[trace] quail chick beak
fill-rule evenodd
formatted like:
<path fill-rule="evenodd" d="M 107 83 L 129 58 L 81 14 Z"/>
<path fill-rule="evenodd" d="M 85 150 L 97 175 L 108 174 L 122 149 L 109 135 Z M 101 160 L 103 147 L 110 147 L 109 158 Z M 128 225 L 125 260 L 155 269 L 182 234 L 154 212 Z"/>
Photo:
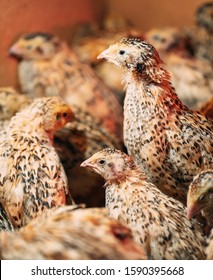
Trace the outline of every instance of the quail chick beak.
<path fill-rule="evenodd" d="M 79 165 L 82 167 L 89 167 L 93 168 L 94 167 L 92 163 L 91 163 L 89 159 L 86 160 Z"/>
<path fill-rule="evenodd" d="M 12 46 L 9 50 L 9 55 L 14 56 L 20 58 L 21 56 L 21 49 L 15 44 L 13 45 Z"/>
<path fill-rule="evenodd" d="M 97 57 L 97 59 L 104 59 L 114 62 L 114 55 L 115 49 L 114 51 L 114 46 L 110 46 L 109 48 L 100 53 Z"/>
<path fill-rule="evenodd" d="M 187 207 L 187 219 L 190 220 L 193 216 L 199 212 L 200 209 L 201 211 L 202 206 L 197 203 L 194 203 Z"/>

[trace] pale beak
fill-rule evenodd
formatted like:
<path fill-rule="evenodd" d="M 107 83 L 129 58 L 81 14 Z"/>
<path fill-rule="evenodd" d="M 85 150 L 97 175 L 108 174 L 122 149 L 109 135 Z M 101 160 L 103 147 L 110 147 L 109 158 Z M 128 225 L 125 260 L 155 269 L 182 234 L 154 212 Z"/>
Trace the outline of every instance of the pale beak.
<path fill-rule="evenodd" d="M 22 57 L 21 56 L 22 53 L 20 48 L 19 48 L 16 44 L 12 46 L 9 50 L 9 55 L 18 57 Z"/>
<path fill-rule="evenodd" d="M 93 166 L 90 162 L 89 160 L 86 160 L 79 165 L 82 167 L 93 167 Z"/>
<path fill-rule="evenodd" d="M 196 203 L 192 205 L 191 204 L 188 208 L 187 206 L 187 219 L 189 220 L 201 210 L 202 206 Z"/>
<path fill-rule="evenodd" d="M 105 50 L 97 56 L 97 59 L 110 59 L 111 57 L 109 53 L 108 49 Z"/>

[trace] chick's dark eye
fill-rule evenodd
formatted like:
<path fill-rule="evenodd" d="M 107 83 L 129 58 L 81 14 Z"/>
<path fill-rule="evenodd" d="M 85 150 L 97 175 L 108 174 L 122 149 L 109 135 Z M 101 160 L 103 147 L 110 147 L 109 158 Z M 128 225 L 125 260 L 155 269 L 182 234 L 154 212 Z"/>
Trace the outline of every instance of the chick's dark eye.
<path fill-rule="evenodd" d="M 67 112 L 63 113 L 63 117 L 67 118 L 65 117 L 67 117 L 67 113 L 65 113 Z"/>
<path fill-rule="evenodd" d="M 124 50 L 120 50 L 119 53 L 121 55 L 125 54 L 125 51 Z"/>
<path fill-rule="evenodd" d="M 103 165 L 107 162 L 103 159 L 101 159 L 101 161 L 100 159 L 98 163 L 101 165 Z"/>

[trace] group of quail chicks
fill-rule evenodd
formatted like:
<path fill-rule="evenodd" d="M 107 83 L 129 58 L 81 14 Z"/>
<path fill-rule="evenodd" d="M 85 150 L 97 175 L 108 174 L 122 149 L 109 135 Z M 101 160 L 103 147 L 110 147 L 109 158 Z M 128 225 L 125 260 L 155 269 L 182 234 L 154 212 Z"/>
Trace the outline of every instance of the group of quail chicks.
<path fill-rule="evenodd" d="M 196 13 L 197 25 L 181 29 L 168 27 L 152 29 L 144 33 L 131 26 L 123 17 L 107 17 L 99 28 L 88 28 L 84 27 L 74 36 L 72 46 L 56 36 L 42 32 L 36 32 L 22 35 L 9 49 L 10 54 L 19 59 L 18 66 L 19 90 L 8 87 L 0 88 L 0 259 L 164 259 L 213 259 L 213 124 L 212 120 L 213 96 L 212 48 L 213 44 L 213 2 L 200 6 Z"/>

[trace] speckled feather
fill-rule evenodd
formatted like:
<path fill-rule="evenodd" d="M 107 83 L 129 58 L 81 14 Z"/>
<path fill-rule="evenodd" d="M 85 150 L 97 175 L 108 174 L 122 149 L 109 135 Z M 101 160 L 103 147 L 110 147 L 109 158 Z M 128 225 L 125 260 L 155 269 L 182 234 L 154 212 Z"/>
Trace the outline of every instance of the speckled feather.
<path fill-rule="evenodd" d="M 178 98 L 172 85 L 170 79 L 170 75 L 164 68 L 158 53 L 153 46 L 146 42 L 138 39 L 125 39 L 119 41 L 100 54 L 98 58 L 104 58 L 113 63 L 125 69 L 124 81 L 126 88 L 126 95 L 124 105 L 124 143 L 127 147 L 128 153 L 134 157 L 136 161 L 142 168 L 151 181 L 167 194 L 172 196 L 186 203 L 186 198 L 189 185 L 195 175 L 205 168 L 211 168 L 213 164 L 213 123 L 202 115 L 192 111 L 182 104 Z"/>
<path fill-rule="evenodd" d="M 10 219 L 4 209 L 1 203 L 0 204 L 0 231 L 13 231 L 14 229 L 13 225 Z"/>
<path fill-rule="evenodd" d="M 134 162 L 133 159 L 119 150 L 106 149 L 95 154 L 84 162 L 82 164 L 83 167 L 89 167 L 103 176 L 106 181 L 104 186 L 106 189 L 106 207 L 111 217 L 119 220 L 125 223 L 132 229 L 135 240 L 140 244 L 144 245 L 147 251 L 149 258 L 154 259 L 201 259 L 205 258 L 204 251 L 204 240 L 197 225 L 196 221 L 188 221 L 186 218 L 186 209 L 181 202 L 167 196 L 158 190 L 156 186 L 149 182 L 146 176 Z"/>
<path fill-rule="evenodd" d="M 29 224 L 18 231 L 12 233 L 4 232 L 0 232 L 0 255 L 1 259 L 54 259 L 90 260 L 105 259 L 109 260 L 116 259 L 145 259 L 147 258 L 142 247 L 133 242 L 131 230 L 118 221 L 108 217 L 106 209 L 100 208 L 74 209 L 77 206 L 65 206 L 57 209 L 50 209 L 29 223 Z"/>
<path fill-rule="evenodd" d="M 206 218 L 207 222 L 207 227 L 209 227 L 205 230 L 209 231 L 213 226 L 213 169 L 208 169 L 201 172 L 195 176 L 191 184 L 190 184 L 188 193 L 187 198 L 187 212 L 188 218 L 190 218 L 197 214 L 201 211 L 204 217 Z"/>
<path fill-rule="evenodd" d="M 45 37 L 37 35 L 27 41 L 23 35 L 9 50 L 14 55 L 21 57 L 22 61 L 19 63 L 18 70 L 19 79 L 22 91 L 32 97 L 59 95 L 71 106 L 73 105 L 78 106 L 83 110 L 90 113 L 98 121 L 122 142 L 122 123 L 123 119 L 122 108 L 115 95 L 97 76 L 90 66 L 82 63 L 80 61 L 73 51 L 68 47 L 66 43 L 53 36 L 50 40 L 45 40 Z M 30 44 L 31 49 L 27 49 Z"/>
<path fill-rule="evenodd" d="M 64 126 L 67 122 L 73 118 L 73 114 L 70 108 L 58 97 L 50 97 L 37 99 L 24 109 L 15 115 L 11 120 L 5 134 L 0 138 L 0 163 L 1 167 L 0 180 L 0 201 L 11 219 L 15 227 L 22 226 L 26 224 L 33 218 L 45 209 L 65 204 L 66 200 L 66 194 L 68 194 L 67 183 L 67 178 L 62 165 L 56 152 L 52 145 L 54 132 L 58 129 Z"/>

